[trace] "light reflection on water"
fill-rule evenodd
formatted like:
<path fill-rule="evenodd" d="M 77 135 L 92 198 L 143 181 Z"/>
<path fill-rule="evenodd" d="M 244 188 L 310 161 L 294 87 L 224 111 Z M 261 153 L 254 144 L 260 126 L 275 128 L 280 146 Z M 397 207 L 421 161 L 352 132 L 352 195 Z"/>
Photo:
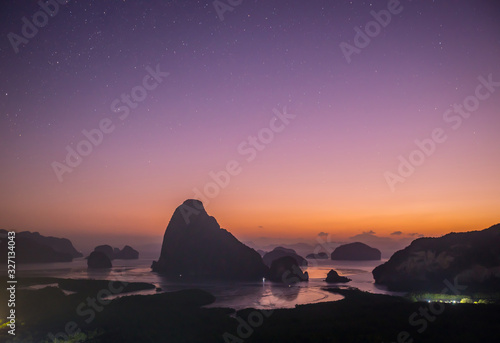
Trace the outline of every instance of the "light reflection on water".
<path fill-rule="evenodd" d="M 290 286 L 269 282 L 216 282 L 188 283 L 172 282 L 162 276 L 152 272 L 150 268 L 151 260 L 142 259 L 136 260 L 113 260 L 113 269 L 105 270 L 87 270 L 86 259 L 77 259 L 72 262 L 59 263 L 19 265 L 17 272 L 18 277 L 54 277 L 84 279 L 101 279 L 151 283 L 165 291 L 173 291 L 191 288 L 197 288 L 205 290 L 213 294 L 218 299 L 208 307 L 229 307 L 239 309 L 251 307 L 260 309 L 291 308 L 296 305 L 339 300 L 342 296 L 323 290 L 323 288 L 338 285 L 324 282 L 326 275 L 330 269 L 335 269 L 341 275 L 349 277 L 353 280 L 346 285 L 374 293 L 379 293 L 400 295 L 401 293 L 388 292 L 383 288 L 374 284 L 371 272 L 375 267 L 385 261 L 349 261 L 309 260 L 309 265 L 307 269 L 310 278 L 309 282 L 303 282 Z M 148 290 L 135 293 L 133 294 L 155 294 L 156 290 Z"/>

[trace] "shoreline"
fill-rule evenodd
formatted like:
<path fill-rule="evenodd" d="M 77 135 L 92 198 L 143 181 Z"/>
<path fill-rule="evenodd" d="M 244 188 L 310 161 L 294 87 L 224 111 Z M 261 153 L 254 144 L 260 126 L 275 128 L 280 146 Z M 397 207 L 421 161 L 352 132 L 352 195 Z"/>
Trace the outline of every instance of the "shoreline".
<path fill-rule="evenodd" d="M 415 302 L 409 298 L 365 292 L 351 287 L 324 286 L 323 290 L 342 296 L 340 300 L 300 305 L 290 309 L 261 310 L 250 307 L 239 310 L 221 307 L 206 307 L 216 301 L 215 297 L 206 291 L 193 289 L 147 295 L 132 295 L 109 300 L 103 294 L 101 286 L 108 286 L 114 281 L 94 280 L 76 280 L 45 278 L 20 280 L 24 286 L 41 282 L 50 285 L 56 282 L 67 290 L 71 289 L 75 292 L 66 296 L 61 289 L 51 287 L 35 290 L 19 289 L 17 338 L 30 337 L 46 343 L 49 333 L 61 338 L 92 339 L 96 342 L 144 342 L 158 340 L 172 342 L 226 342 L 225 338 L 233 336 L 245 342 L 313 342 L 336 338 L 350 343 L 356 337 L 364 337 L 365 342 L 394 341 L 401 330 L 408 332 L 415 338 L 439 337 L 444 331 L 461 342 L 459 333 L 467 327 L 474 325 L 473 331 L 483 337 L 499 335 L 496 324 L 500 319 L 500 303 L 484 304 L 456 304 L 444 303 L 435 305 L 420 301 Z M 422 327 L 415 324 L 420 317 L 421 309 L 434 308 L 439 305 L 440 311 L 439 315 L 432 314 L 435 321 L 427 323 L 426 333 L 420 335 L 418 329 Z M 155 286 L 147 283 L 129 283 L 119 293 Z M 79 334 L 69 335 L 64 331 L 68 323 L 73 323 Z M 1 324 L 0 339 L 8 339 L 6 329 Z M 304 332 L 308 332 L 308 339 L 303 339 Z M 118 288 L 116 283 L 111 290 Z M 412 317 L 417 312 L 417 319 Z M 463 325 L 466 320 L 470 325 Z"/>

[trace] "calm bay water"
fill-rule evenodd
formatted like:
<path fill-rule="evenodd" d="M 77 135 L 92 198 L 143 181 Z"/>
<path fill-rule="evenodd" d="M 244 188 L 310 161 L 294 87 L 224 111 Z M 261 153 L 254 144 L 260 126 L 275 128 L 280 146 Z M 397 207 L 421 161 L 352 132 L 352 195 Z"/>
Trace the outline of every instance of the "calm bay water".
<path fill-rule="evenodd" d="M 218 299 L 210 307 L 228 307 L 239 309 L 251 307 L 262 309 L 285 308 L 293 308 L 295 305 L 339 300 L 343 297 L 326 291 L 322 289 L 336 284 L 328 284 L 323 281 L 330 269 L 334 269 L 341 275 L 349 277 L 353 280 L 345 285 L 374 293 L 401 295 L 401 293 L 390 292 L 383 288 L 375 285 L 371 272 L 375 267 L 385 261 L 350 261 L 308 260 L 310 266 L 306 269 L 310 278 L 309 282 L 303 282 L 290 286 L 267 281 L 263 282 L 215 282 L 187 283 L 171 282 L 166 278 L 150 271 L 151 259 L 127 260 L 114 260 L 112 269 L 108 270 L 88 271 L 85 259 L 81 258 L 68 263 L 32 264 L 18 265 L 17 277 L 53 277 L 83 279 L 96 279 L 117 280 L 129 282 L 146 282 L 151 283 L 165 291 L 172 291 L 191 288 L 197 288 L 205 290 L 213 294 Z M 155 294 L 156 290 L 139 292 L 133 294 Z"/>

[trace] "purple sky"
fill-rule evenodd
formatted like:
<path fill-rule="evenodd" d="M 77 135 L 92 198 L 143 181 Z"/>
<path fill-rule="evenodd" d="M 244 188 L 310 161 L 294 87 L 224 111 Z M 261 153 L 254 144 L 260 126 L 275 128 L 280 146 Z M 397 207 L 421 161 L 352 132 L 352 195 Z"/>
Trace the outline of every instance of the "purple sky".
<path fill-rule="evenodd" d="M 41 7 L 35 1 L 1 3 L 0 84 L 1 176 L 0 227 L 59 235 L 108 234 L 161 236 L 173 211 L 184 199 L 195 197 L 194 188 L 204 191 L 212 179 L 209 173 L 224 170 L 230 161 L 236 161 L 239 171 L 206 203 L 207 210 L 238 237 L 314 237 L 320 230 L 346 238 L 373 229 L 384 236 L 396 231 L 434 235 L 446 232 L 485 228 L 498 222 L 500 182 L 500 115 L 500 87 L 494 87 L 472 112 L 458 124 L 456 112 L 444 119 L 445 112 L 474 95 L 481 78 L 500 81 L 500 7 L 497 1 L 364 1 L 244 1 L 219 17 L 212 1 L 72 1 L 60 7 L 31 38 L 22 38 L 23 16 L 31 23 Z M 417 146 L 414 141 L 429 139 L 436 128 L 446 137 L 403 182 L 387 182 L 387 173 L 397 174 L 401 156 L 408 159 Z M 94 132 L 104 122 L 115 129 L 102 135 L 102 141 L 69 172 L 56 173 L 53 162 L 65 165 L 68 146 L 75 150 L 85 137 L 81 130 Z M 389 23 L 371 38 L 369 44 L 346 58 L 340 47 L 342 42 L 355 46 L 355 26 L 363 30 L 374 18 L 370 11 L 385 11 L 393 9 Z M 260 149 L 253 147 L 249 136 L 265 135 L 277 111 L 282 112 L 295 116 Z M 124 119 L 119 119 L 125 112 L 111 112 L 113 101 L 118 106 L 129 106 L 130 114 Z M 157 82 L 147 68 L 170 73 Z M 135 90 L 136 101 L 127 105 L 121 96 Z M 27 43 L 11 43 L 15 34 Z M 144 78 L 152 89 L 143 94 Z M 249 149 L 256 153 L 251 162 Z"/>

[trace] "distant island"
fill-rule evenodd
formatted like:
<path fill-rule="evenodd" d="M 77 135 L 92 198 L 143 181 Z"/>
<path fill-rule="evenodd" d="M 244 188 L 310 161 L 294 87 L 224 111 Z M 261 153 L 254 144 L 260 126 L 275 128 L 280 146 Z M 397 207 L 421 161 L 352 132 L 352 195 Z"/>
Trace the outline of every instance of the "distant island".
<path fill-rule="evenodd" d="M 112 267 L 112 260 L 119 259 L 124 259 L 128 260 L 133 259 L 139 259 L 139 252 L 131 247 L 127 245 L 121 250 L 117 248 L 114 248 L 109 245 L 100 245 L 95 247 L 91 254 L 87 258 L 87 265 L 89 269 L 107 269 Z"/>
<path fill-rule="evenodd" d="M 328 259 L 328 254 L 324 252 L 321 252 L 316 254 L 314 253 L 313 253 L 306 255 L 306 259 Z"/>
<path fill-rule="evenodd" d="M 138 259 L 139 257 L 139 252 L 131 247 L 127 245 L 121 250 L 118 248 L 114 248 L 109 245 L 100 245 L 96 247 L 95 246 L 94 251 L 98 251 L 104 253 L 110 260 L 119 259 Z"/>
<path fill-rule="evenodd" d="M 380 250 L 371 247 L 363 243 L 359 242 L 349 243 L 350 244 L 341 245 L 334 250 L 331 255 L 331 260 L 349 260 L 353 261 L 372 260 L 381 260 L 381 254 Z"/>
<path fill-rule="evenodd" d="M 69 239 L 41 235 L 37 232 L 24 231 L 16 233 L 16 263 L 41 263 L 64 262 L 71 262 L 75 258 L 84 256 L 78 251 L 74 247 Z M 7 240 L 4 239 L 0 241 L 0 263 L 3 264 L 7 263 Z M 7 235 L 7 230 L 0 230 L 0 235 Z"/>

